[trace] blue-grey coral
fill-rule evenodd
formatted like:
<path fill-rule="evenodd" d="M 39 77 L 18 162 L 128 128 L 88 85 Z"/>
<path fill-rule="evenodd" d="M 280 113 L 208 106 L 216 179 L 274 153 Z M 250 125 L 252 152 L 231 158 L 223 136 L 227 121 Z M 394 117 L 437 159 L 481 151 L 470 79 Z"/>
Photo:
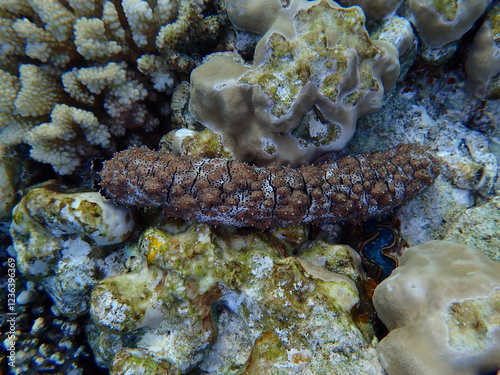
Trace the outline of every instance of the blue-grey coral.
<path fill-rule="evenodd" d="M 358 223 L 371 217 L 384 215 L 432 184 L 439 173 L 438 161 L 425 150 L 415 145 L 401 145 L 384 152 L 376 152 L 350 156 L 321 164 L 305 166 L 295 169 L 274 164 L 266 167 L 257 167 L 234 160 L 178 157 L 172 154 L 134 147 L 116 154 L 110 161 L 105 162 L 101 173 L 103 193 L 118 204 L 142 207 L 161 207 L 168 216 L 195 220 L 216 225 L 230 225 L 263 229 L 296 225 L 304 223 L 337 222 Z"/>

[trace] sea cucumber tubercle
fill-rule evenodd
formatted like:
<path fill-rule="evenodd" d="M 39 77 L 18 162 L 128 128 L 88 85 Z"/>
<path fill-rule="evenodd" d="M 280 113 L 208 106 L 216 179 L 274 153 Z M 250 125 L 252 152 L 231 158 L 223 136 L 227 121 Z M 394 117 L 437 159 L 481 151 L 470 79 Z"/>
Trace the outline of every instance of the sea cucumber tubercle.
<path fill-rule="evenodd" d="M 117 204 L 128 206 L 160 208 L 170 217 L 190 219 L 215 225 L 227 225 L 263 229 L 296 225 L 306 223 L 339 222 L 359 223 L 371 217 L 380 217 L 412 198 L 434 182 L 439 173 L 438 162 L 427 150 L 413 144 L 399 146 L 382 152 L 374 152 L 347 156 L 338 160 L 294 168 L 272 164 L 263 168 L 228 159 L 187 158 L 157 151 L 152 151 L 145 147 L 133 147 L 115 154 L 111 160 L 105 162 L 101 174 L 102 193 Z"/>

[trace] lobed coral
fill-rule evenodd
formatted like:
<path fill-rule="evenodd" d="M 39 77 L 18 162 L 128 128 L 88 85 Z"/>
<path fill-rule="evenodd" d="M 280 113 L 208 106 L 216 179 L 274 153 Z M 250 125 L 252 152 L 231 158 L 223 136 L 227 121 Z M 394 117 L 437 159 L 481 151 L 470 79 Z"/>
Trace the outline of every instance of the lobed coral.
<path fill-rule="evenodd" d="M 409 5 L 415 25 L 426 45 L 432 48 L 438 48 L 455 41 L 461 38 L 473 25 L 479 18 L 488 6 L 491 0 L 440 0 L 436 1 L 426 0 L 410 0 Z"/>
<path fill-rule="evenodd" d="M 431 374 L 454 375 L 459 374 L 470 375 L 492 371 L 500 367 L 500 311 L 498 307 L 500 303 L 500 263 L 488 259 L 479 251 L 469 246 L 443 241 L 433 241 L 424 245 L 415 246 L 405 251 L 400 259 L 398 268 L 375 289 L 373 300 L 377 313 L 390 332 L 379 344 L 377 349 L 382 364 L 389 374 L 406 375 Z"/>
<path fill-rule="evenodd" d="M 221 135 L 226 146 L 239 160 L 263 165 L 273 161 L 296 166 L 313 160 L 322 153 L 343 148 L 353 137 L 357 118 L 381 108 L 383 93 L 392 87 L 399 73 L 398 52 L 390 43 L 371 41 L 364 26 L 364 16 L 358 7 L 344 8 L 330 0 L 314 1 L 296 0 L 280 11 L 269 29 L 256 45 L 253 65 L 249 67 L 241 65 L 228 56 L 213 56 L 191 73 L 190 110 L 196 119 L 215 132 Z"/>
<path fill-rule="evenodd" d="M 404 145 L 387 151 L 355 155 L 322 164 L 305 166 L 295 169 L 273 165 L 266 167 L 257 167 L 227 159 L 186 158 L 142 148 L 131 148 L 117 154 L 109 161 L 105 162 L 101 173 L 103 193 L 119 205 L 160 208 L 170 217 L 192 219 L 217 225 L 249 226 L 263 229 L 307 223 L 334 222 L 345 222 L 358 223 L 370 217 L 383 215 L 432 184 L 439 173 L 438 163 L 431 155 L 415 145 Z"/>
<path fill-rule="evenodd" d="M 402 1 L 400 0 L 342 0 L 339 2 L 346 6 L 352 6 L 357 5 L 361 7 L 368 18 L 377 19 L 385 17 L 389 15 L 395 11 Z"/>
<path fill-rule="evenodd" d="M 480 98 L 488 97 L 494 99 L 500 98 L 500 87 L 499 83 L 500 77 L 500 4 L 497 3 L 487 12 L 485 21 L 475 36 L 473 42 L 472 46 L 465 63 L 465 67 L 467 74 L 466 88 L 474 95 Z"/>
<path fill-rule="evenodd" d="M 284 4 L 279 0 L 250 0 L 243 2 L 236 0 L 226 0 L 226 9 L 232 24 L 236 27 L 240 29 L 251 31 L 256 33 L 263 34 L 268 31 L 276 19 Z"/>

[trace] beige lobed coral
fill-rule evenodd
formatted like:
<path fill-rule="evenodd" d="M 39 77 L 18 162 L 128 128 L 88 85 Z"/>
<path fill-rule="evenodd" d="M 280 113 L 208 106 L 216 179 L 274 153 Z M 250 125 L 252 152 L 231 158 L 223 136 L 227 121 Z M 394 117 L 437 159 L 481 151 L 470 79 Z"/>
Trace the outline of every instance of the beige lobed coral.
<path fill-rule="evenodd" d="M 452 375 L 472 375 L 491 371 L 500 368 L 500 263 L 487 258 L 478 250 L 469 246 L 445 241 L 433 241 L 426 244 L 412 247 L 404 252 L 395 271 L 376 288 L 373 298 L 376 311 L 390 332 L 379 344 L 377 349 L 382 365 L 390 375 L 425 375 L 429 374 Z"/>
<path fill-rule="evenodd" d="M 500 99 L 500 4 L 496 3 L 488 12 L 485 21 L 475 36 L 473 42 L 472 46 L 465 63 L 465 67 L 467 74 L 466 87 L 470 93 L 480 98 L 487 97 L 493 99 Z"/>
<path fill-rule="evenodd" d="M 247 30 L 262 34 L 269 30 L 282 8 L 282 2 L 279 0 L 248 0 L 243 2 L 238 0 L 226 0 L 226 9 L 230 19 L 234 26 L 240 29 Z"/>
<path fill-rule="evenodd" d="M 352 6 L 357 5 L 361 7 L 368 18 L 378 19 L 389 15 L 395 11 L 402 1 L 403 0 L 342 0 L 339 2 L 346 6 Z"/>
<path fill-rule="evenodd" d="M 201 5 L 187 0 L 162 0 L 156 1 L 132 0 L 114 1 L 50 0 L 2 0 L 0 4 L 0 87 L 2 94 L 0 101 L 0 142 L 6 146 L 15 146 L 25 142 L 31 145 L 31 158 L 53 165 L 55 171 L 61 174 L 69 174 L 99 148 L 115 148 L 117 143 L 140 142 L 158 128 L 160 121 L 168 112 L 161 111 L 175 82 L 171 67 L 179 66 L 164 60 L 169 56 L 183 57 L 186 53 L 179 42 L 169 44 L 166 39 L 181 28 L 188 30 L 196 22 L 205 21 Z M 215 38 L 225 17 L 211 17 L 212 32 L 204 35 L 204 44 Z M 201 28 L 192 34 L 193 40 L 205 30 Z M 86 121 L 81 119 L 85 112 Z"/>
<path fill-rule="evenodd" d="M 242 65 L 229 56 L 213 56 L 192 72 L 190 109 L 196 119 L 215 132 L 222 135 L 224 143 L 238 159 L 263 165 L 272 161 L 295 166 L 312 160 L 322 153 L 343 148 L 353 137 L 357 118 L 380 109 L 384 92 L 392 87 L 399 73 L 398 51 L 391 44 L 371 40 L 364 26 L 365 17 L 359 7 L 345 8 L 330 0 L 315 1 L 293 0 L 287 8 L 281 9 L 272 25 L 256 46 L 253 65 L 249 67 Z"/>
<path fill-rule="evenodd" d="M 492 0 L 410 0 L 409 5 L 415 25 L 426 45 L 432 48 L 438 48 L 455 41 L 461 38 L 473 25 L 483 13 Z"/>

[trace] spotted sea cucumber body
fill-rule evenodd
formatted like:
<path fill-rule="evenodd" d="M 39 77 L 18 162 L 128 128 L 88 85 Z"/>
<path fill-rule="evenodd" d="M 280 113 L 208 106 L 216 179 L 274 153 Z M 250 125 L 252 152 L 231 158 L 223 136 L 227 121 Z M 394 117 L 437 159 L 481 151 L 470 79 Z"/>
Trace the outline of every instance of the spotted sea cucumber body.
<path fill-rule="evenodd" d="M 179 157 L 172 154 L 134 147 L 119 153 L 105 163 L 100 174 L 103 193 L 117 204 L 140 207 L 161 208 L 170 217 L 190 219 L 215 225 L 228 225 L 264 229 L 309 223 L 336 222 L 360 223 L 368 218 L 382 216 L 431 185 L 439 173 L 438 163 L 428 152 L 416 145 L 402 145 L 383 152 L 376 152 L 348 156 L 335 161 L 294 168 L 275 165 L 257 167 L 233 160 Z"/>

